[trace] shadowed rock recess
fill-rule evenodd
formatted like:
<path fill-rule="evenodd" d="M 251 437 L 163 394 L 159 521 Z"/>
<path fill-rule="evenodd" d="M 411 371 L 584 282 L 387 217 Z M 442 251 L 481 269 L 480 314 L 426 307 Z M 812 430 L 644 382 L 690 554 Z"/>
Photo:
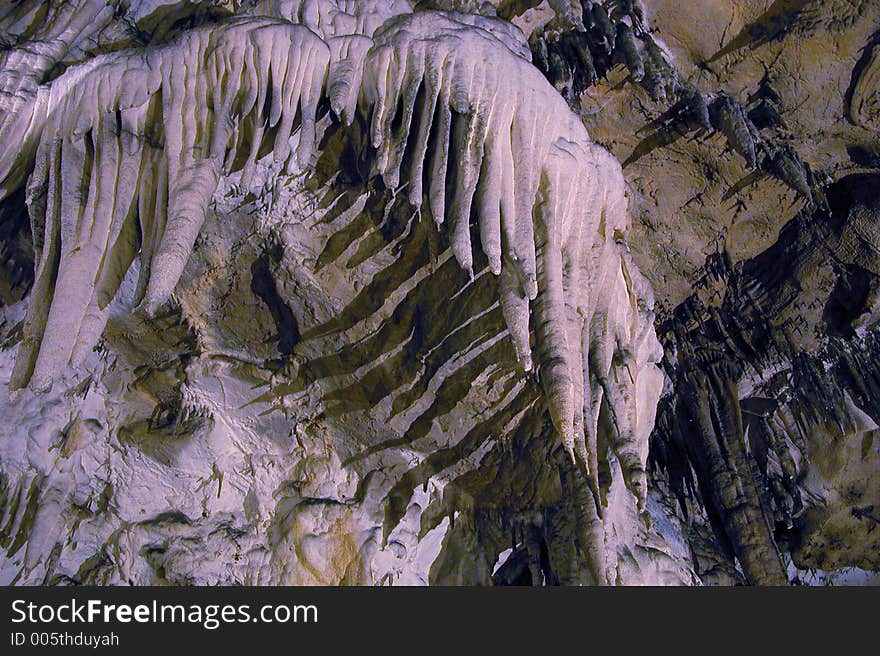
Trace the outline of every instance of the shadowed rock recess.
<path fill-rule="evenodd" d="M 698 0 L 685 10 L 676 2 L 321 0 L 15 0 L 0 10 L 0 584 L 714 585 L 863 584 L 880 582 L 880 7 L 870 0 Z"/>

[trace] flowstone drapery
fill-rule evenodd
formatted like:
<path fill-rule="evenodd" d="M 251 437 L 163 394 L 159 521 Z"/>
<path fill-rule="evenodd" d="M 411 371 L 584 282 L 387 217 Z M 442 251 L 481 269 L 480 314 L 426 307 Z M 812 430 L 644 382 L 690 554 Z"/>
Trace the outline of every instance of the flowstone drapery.
<path fill-rule="evenodd" d="M 138 311 L 152 317 L 174 293 L 221 179 L 232 175 L 246 188 L 259 161 L 275 162 L 279 176 L 292 176 L 315 166 L 329 104 L 333 120 L 364 136 L 373 170 L 387 189 L 405 194 L 420 220 L 433 219 L 459 265 L 474 277 L 484 265 L 498 278 L 498 299 L 521 369 L 536 371 L 561 442 L 588 482 L 601 518 L 604 492 L 599 475 L 609 447 L 619 461 L 627 487 L 645 504 L 647 444 L 663 379 L 655 364 L 663 354 L 653 332 L 652 292 L 627 255 L 624 240 L 629 221 L 621 166 L 606 150 L 592 143 L 580 120 L 531 63 L 525 38 L 507 22 L 482 17 L 430 11 L 411 13 L 408 4 L 268 0 L 250 5 L 247 14 L 189 30 L 163 45 L 99 55 L 44 84 L 24 84 L 2 100 L 5 112 L 0 120 L 0 198 L 26 184 L 37 261 L 35 281 L 10 386 L 43 388 L 90 351 L 104 330 L 108 308 L 133 262 L 140 272 L 134 296 Z M 4 70 L 5 83 L 16 73 Z"/>

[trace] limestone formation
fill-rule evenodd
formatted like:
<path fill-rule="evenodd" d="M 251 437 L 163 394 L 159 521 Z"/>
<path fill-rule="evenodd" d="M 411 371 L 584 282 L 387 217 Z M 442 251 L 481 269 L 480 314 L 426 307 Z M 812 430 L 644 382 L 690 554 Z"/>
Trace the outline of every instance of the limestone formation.
<path fill-rule="evenodd" d="M 876 88 L 877 8 L 870 3 L 810 2 L 791 8 L 702 3 L 685 12 L 657 2 L 326 0 L 24 0 L 0 9 L 0 432 L 0 583 L 193 584 L 689 584 L 866 581 L 876 569 L 877 371 L 878 281 Z"/>

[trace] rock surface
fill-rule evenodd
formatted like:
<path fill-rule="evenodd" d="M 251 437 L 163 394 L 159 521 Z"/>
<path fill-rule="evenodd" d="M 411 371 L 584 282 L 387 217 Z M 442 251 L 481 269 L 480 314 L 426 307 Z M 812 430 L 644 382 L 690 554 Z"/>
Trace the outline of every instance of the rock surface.
<path fill-rule="evenodd" d="M 349 2 L 341 0 L 26 2 L 0 8 L 0 427 L 0 582 L 21 584 L 756 584 L 877 582 L 880 510 L 880 377 L 876 325 L 880 319 L 879 6 L 855 0 L 700 2 L 687 12 L 668 2 Z"/>

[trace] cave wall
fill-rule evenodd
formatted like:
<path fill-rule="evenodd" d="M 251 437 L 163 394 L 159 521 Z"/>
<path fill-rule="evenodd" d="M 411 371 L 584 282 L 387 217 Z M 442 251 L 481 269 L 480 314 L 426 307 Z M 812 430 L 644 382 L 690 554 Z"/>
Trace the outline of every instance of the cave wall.
<path fill-rule="evenodd" d="M 100 2 L 16 2 L 0 11 L 5 143 L 0 218 L 0 409 L 4 434 L 0 443 L 2 580 L 15 583 L 476 584 L 708 584 L 863 583 L 877 581 L 878 476 L 876 335 L 878 304 L 878 18 L 877 4 L 852 0 L 698 3 L 684 13 L 676 3 L 502 2 Z M 53 288 L 40 286 L 41 212 L 29 162 L 40 161 L 40 135 L 26 106 L 77 76 L 87 81 L 100 57 L 129 71 L 134 52 L 148 64 L 193 34 L 216 40 L 230 22 L 257 15 L 300 24 L 330 46 L 328 70 L 342 82 L 312 100 L 316 119 L 314 156 L 294 172 L 268 148 L 245 152 L 260 123 L 241 128 L 239 163 L 216 172 L 216 184 L 194 193 L 205 216 L 169 293 L 144 308 L 143 251 L 132 251 L 91 340 L 72 346 L 77 358 L 48 360 L 39 385 L 18 389 L 36 301 Z M 621 295 L 583 306 L 603 308 L 584 381 L 584 419 L 566 405 L 554 357 L 576 372 L 546 326 L 556 299 L 535 294 L 520 311 L 504 301 L 512 251 L 496 255 L 478 207 L 456 205 L 457 189 L 478 185 L 466 148 L 450 151 L 452 216 L 439 228 L 428 177 L 424 202 L 405 177 L 412 147 L 390 107 L 381 139 L 369 112 L 386 91 L 358 67 L 375 42 L 401 53 L 429 20 L 428 31 L 474 31 L 524 64 L 529 93 L 555 94 L 551 105 L 621 163 L 628 217 L 606 235 L 611 260 L 594 246 L 586 298 L 618 283 L 597 273 L 605 262 L 623 262 Z M 576 155 L 544 190 L 575 188 L 568 201 L 581 209 L 609 205 L 570 175 L 595 160 Z M 536 212 L 536 286 L 541 275 L 541 214 Z M 442 25 L 435 11 L 460 11 Z M 412 21 L 398 33 L 381 25 Z M 533 351 L 537 367 L 522 371 Z"/>

